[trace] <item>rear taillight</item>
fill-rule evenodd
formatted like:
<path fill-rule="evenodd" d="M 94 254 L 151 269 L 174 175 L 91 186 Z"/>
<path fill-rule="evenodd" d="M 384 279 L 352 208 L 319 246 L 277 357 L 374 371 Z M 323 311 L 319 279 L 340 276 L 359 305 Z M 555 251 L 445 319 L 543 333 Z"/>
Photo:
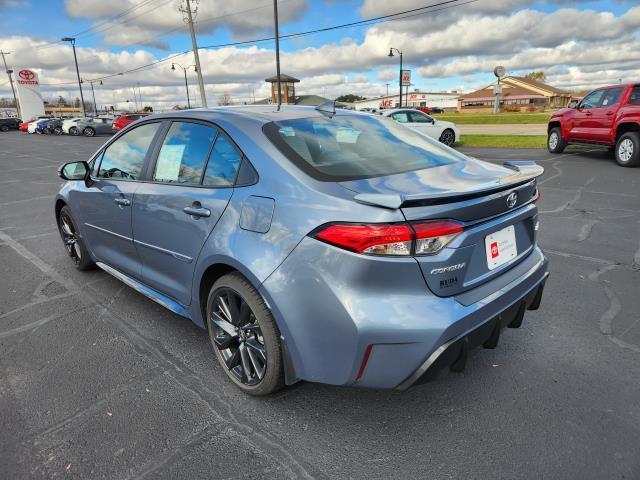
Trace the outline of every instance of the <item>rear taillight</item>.
<path fill-rule="evenodd" d="M 431 255 L 440 251 L 455 237 L 465 229 L 462 225 L 453 221 L 435 221 L 431 222 L 411 223 L 416 235 L 415 255 Z"/>
<path fill-rule="evenodd" d="M 453 221 L 431 221 L 395 224 L 332 224 L 322 227 L 310 235 L 315 238 L 338 247 L 362 254 L 377 255 L 406 256 L 413 255 L 432 255 L 439 252 L 454 238 L 465 229 L 462 225 Z"/>

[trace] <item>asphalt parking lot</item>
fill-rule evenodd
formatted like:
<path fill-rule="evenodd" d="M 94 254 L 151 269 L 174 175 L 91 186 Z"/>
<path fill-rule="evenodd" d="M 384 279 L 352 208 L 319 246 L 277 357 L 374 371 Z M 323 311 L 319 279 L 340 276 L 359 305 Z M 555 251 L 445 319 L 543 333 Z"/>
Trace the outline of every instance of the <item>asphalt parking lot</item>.
<path fill-rule="evenodd" d="M 551 274 L 540 311 L 528 312 L 521 329 L 505 331 L 496 350 L 474 350 L 463 374 L 445 372 L 434 381 L 403 392 L 364 390 L 300 383 L 268 398 L 250 398 L 237 390 L 217 365 L 205 332 L 156 304 L 101 271 L 77 272 L 67 258 L 53 219 L 53 197 L 61 182 L 55 173 L 62 162 L 88 158 L 106 138 L 48 137 L 11 132 L 0 135 L 0 428 L 0 478 L 151 478 L 398 478 L 467 479 L 471 478 L 640 479 L 640 169 L 619 168 L 605 150 L 575 147 L 555 157 L 542 150 L 466 149 L 466 153 L 488 160 L 537 159 L 546 169 L 542 182 L 540 242 L 549 256 Z"/>

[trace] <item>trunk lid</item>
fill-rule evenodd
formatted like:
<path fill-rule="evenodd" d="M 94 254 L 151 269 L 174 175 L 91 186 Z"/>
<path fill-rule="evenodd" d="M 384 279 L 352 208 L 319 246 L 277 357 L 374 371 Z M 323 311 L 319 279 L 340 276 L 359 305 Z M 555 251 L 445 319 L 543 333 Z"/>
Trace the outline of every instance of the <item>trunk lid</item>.
<path fill-rule="evenodd" d="M 516 265 L 533 251 L 536 239 L 537 209 L 533 203 L 536 192 L 536 177 L 542 174 L 543 169 L 532 162 L 508 162 L 503 166 L 472 160 L 424 170 L 382 177 L 343 182 L 343 186 L 357 193 L 356 201 L 388 208 L 399 208 L 408 222 L 442 219 L 456 220 L 464 225 L 465 230 L 441 251 L 434 255 L 415 256 L 429 289 L 438 296 L 449 296 L 461 293 L 492 279 Z M 491 249 L 495 239 L 509 254 L 509 260 L 497 266 L 491 258 Z M 506 243 L 515 244 L 515 250 Z"/>

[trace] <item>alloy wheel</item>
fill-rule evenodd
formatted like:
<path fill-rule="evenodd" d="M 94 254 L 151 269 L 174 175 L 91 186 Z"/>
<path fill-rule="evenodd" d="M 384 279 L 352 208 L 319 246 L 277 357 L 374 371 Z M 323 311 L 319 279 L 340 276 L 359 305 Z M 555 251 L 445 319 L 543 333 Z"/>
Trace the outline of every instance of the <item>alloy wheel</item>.
<path fill-rule="evenodd" d="M 63 212 L 60 216 L 60 229 L 65 247 L 70 257 L 74 262 L 76 264 L 80 264 L 82 260 L 82 255 L 80 246 L 78 243 L 79 240 L 72 221 L 67 214 Z"/>
<path fill-rule="evenodd" d="M 220 354 L 226 367 L 240 383 L 250 386 L 257 385 L 265 376 L 267 365 L 267 352 L 261 330 L 255 315 L 245 300 L 234 290 L 224 286 L 215 292 L 212 307 L 211 320 L 214 331 L 214 343 Z"/>
<path fill-rule="evenodd" d="M 441 143 L 442 143 L 448 146 L 452 146 L 453 145 L 455 141 L 455 137 L 454 133 L 450 130 L 445 130 L 442 134 L 440 138 Z"/>
<path fill-rule="evenodd" d="M 550 136 L 549 137 L 548 145 L 551 150 L 552 148 L 552 150 L 556 148 L 558 144 L 558 135 L 556 132 L 552 132 Z"/>
<path fill-rule="evenodd" d="M 618 156 L 621 161 L 626 163 L 632 158 L 634 151 L 634 145 L 631 140 L 627 138 L 622 141 L 618 147 Z"/>

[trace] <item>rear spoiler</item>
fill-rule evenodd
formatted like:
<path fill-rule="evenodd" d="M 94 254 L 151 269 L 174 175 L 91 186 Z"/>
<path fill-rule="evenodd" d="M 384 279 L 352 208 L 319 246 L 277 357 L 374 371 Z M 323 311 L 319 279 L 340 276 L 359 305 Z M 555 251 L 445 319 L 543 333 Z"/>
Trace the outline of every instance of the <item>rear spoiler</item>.
<path fill-rule="evenodd" d="M 471 192 L 448 192 L 432 194 L 415 194 L 411 195 L 399 194 L 375 194 L 362 193 L 354 196 L 354 200 L 360 203 L 391 209 L 398 209 L 410 203 L 433 204 L 449 203 L 474 198 L 509 189 L 532 181 L 543 174 L 544 168 L 533 161 L 507 161 L 502 165 L 516 173 L 501 178 L 496 182 Z"/>

